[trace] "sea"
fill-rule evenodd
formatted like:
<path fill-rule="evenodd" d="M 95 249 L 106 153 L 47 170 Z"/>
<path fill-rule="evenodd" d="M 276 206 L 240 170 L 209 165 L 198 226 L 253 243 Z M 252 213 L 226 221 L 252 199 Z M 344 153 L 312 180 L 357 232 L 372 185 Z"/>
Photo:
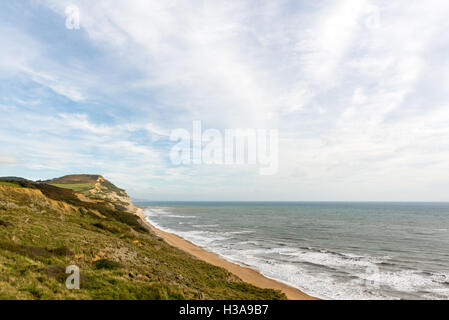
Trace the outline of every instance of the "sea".
<path fill-rule="evenodd" d="M 265 276 L 299 289 L 310 295 L 324 299 L 449 299 L 449 203 L 420 203 L 316 202 L 140 202 L 139 206 L 143 208 L 148 221 L 156 227 L 179 236 L 234 263 L 255 269 Z"/>

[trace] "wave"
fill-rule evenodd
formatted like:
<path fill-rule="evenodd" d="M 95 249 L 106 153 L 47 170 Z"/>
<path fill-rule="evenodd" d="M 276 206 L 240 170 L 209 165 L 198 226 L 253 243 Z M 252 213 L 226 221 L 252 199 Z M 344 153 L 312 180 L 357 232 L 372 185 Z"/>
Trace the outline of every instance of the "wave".
<path fill-rule="evenodd" d="M 274 248 L 266 250 L 257 249 L 236 251 L 214 248 L 222 256 L 234 262 L 239 262 L 251 267 L 268 277 L 287 284 L 315 296 L 326 299 L 399 299 L 404 298 L 415 299 L 419 298 L 436 299 L 449 299 L 449 293 L 449 274 L 439 273 L 432 273 L 428 275 L 419 270 L 404 270 L 388 271 L 379 266 L 384 263 L 382 258 L 363 256 L 356 256 L 326 252 L 308 252 L 300 251 L 294 248 Z M 287 262 L 279 260 L 276 255 L 285 255 L 296 258 Z"/>
<path fill-rule="evenodd" d="M 192 227 L 201 228 L 214 228 L 219 227 L 219 224 L 212 224 L 206 225 L 208 224 L 202 225 L 195 224 L 193 225 L 192 226 Z"/>
<path fill-rule="evenodd" d="M 187 219 L 196 218 L 196 216 L 190 216 L 176 215 L 172 215 L 168 214 L 170 215 L 164 215 L 164 217 L 175 218 Z"/>
<path fill-rule="evenodd" d="M 209 244 L 216 241 L 221 241 L 228 240 L 230 237 L 225 237 L 215 232 L 205 231 L 184 231 L 184 232 L 165 227 L 151 219 L 151 216 L 147 216 L 147 221 L 154 226 L 159 229 L 165 232 L 175 234 L 201 247 L 204 247 Z"/>
<path fill-rule="evenodd" d="M 152 217 L 164 217 L 175 216 L 166 208 L 153 208 L 145 211 L 150 223 L 161 230 L 175 234 L 209 251 L 215 252 L 227 260 L 240 265 L 253 268 L 267 277 L 297 288 L 307 293 L 320 298 L 331 299 L 445 299 L 449 299 L 449 274 L 426 272 L 419 270 L 405 269 L 389 256 L 382 256 L 358 255 L 353 253 L 332 251 L 327 249 L 304 246 L 295 247 L 292 243 L 281 243 L 277 240 L 249 238 L 242 240 L 242 235 L 255 233 L 255 230 L 221 231 L 213 231 L 219 224 L 189 225 L 196 230 L 183 231 L 167 228 L 153 221 Z M 180 219 L 187 217 L 179 215 Z M 203 230 L 211 227 L 213 230 Z"/>
<path fill-rule="evenodd" d="M 177 218 L 186 219 L 197 218 L 196 216 L 190 215 L 179 215 L 173 214 L 170 212 L 165 208 L 147 208 L 143 210 L 146 216 L 157 217 L 161 216 L 171 218 Z"/>

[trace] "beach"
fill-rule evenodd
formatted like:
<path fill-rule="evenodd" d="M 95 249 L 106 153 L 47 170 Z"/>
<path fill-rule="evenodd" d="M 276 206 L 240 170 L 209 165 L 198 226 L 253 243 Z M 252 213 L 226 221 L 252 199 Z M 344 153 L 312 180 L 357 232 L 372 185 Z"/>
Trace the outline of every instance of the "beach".
<path fill-rule="evenodd" d="M 224 267 L 247 281 L 260 286 L 272 286 L 257 276 L 258 283 L 254 282 L 253 272 L 236 267 L 228 261 L 256 271 L 266 277 L 300 290 L 311 296 L 327 300 L 353 299 L 358 300 L 391 299 L 447 299 L 449 295 L 447 264 L 447 255 L 449 220 L 449 204 L 439 203 L 327 203 L 207 202 L 139 202 L 147 221 L 159 230 L 180 237 L 196 246 L 183 245 L 184 249 L 199 258 Z M 160 236 L 179 247 L 178 239 L 160 232 Z M 209 255 L 210 251 L 219 255 Z"/>
<path fill-rule="evenodd" d="M 137 214 L 141 218 L 143 223 L 153 232 L 158 236 L 165 240 L 168 244 L 186 252 L 199 259 L 213 265 L 224 268 L 244 281 L 261 288 L 265 288 L 279 290 L 285 294 L 289 300 L 319 300 L 293 287 L 266 277 L 260 273 L 253 269 L 244 267 L 221 258 L 218 254 L 208 251 L 188 241 L 177 235 L 163 231 L 150 224 L 141 210 L 139 210 Z"/>

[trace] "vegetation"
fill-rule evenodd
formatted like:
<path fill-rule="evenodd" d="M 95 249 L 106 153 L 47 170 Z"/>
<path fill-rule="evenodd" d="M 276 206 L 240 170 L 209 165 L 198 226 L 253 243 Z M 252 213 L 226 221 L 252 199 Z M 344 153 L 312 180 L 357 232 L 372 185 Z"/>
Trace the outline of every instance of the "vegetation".
<path fill-rule="evenodd" d="M 27 186 L 39 189 L 44 195 L 53 200 L 64 202 L 74 206 L 80 207 L 79 211 L 84 214 L 95 215 L 94 212 L 98 212 L 102 216 L 122 222 L 130 226 L 135 230 L 139 232 L 146 232 L 146 230 L 141 224 L 138 217 L 127 212 L 115 209 L 115 205 L 106 201 L 86 202 L 80 200 L 73 190 L 69 189 L 61 188 L 52 185 L 39 183 L 40 184 L 33 184 L 27 183 Z"/>
<path fill-rule="evenodd" d="M 113 184 L 99 175 L 68 175 L 66 176 L 50 180 L 43 182 L 60 188 L 70 189 L 92 199 L 99 200 L 107 200 L 113 203 L 117 210 L 125 210 L 131 203 L 131 201 L 126 193 L 126 191 L 117 187 Z"/>
<path fill-rule="evenodd" d="M 106 259 L 103 259 L 96 261 L 94 264 L 95 269 L 104 269 L 111 270 L 121 268 L 123 267 L 123 265 L 117 262 Z"/>
<path fill-rule="evenodd" d="M 224 269 L 207 264 L 169 245 L 142 226 L 136 216 L 129 213 L 112 209 L 107 202 L 82 202 L 73 191 L 42 183 L 20 182 L 21 188 L 15 188 L 4 185 L 0 187 L 0 299 L 268 299 L 285 299 L 284 295 L 278 291 L 258 288 L 242 281 Z M 64 272 L 69 265 L 78 265 L 81 273 L 81 290 L 68 290 L 64 284 L 68 275 Z"/>
<path fill-rule="evenodd" d="M 98 175 L 90 175 L 82 174 L 80 175 L 69 175 L 58 178 L 52 179 L 53 180 L 43 181 L 50 184 L 73 184 L 92 183 L 96 183 L 99 178 L 102 176 Z"/>
<path fill-rule="evenodd" d="M 95 186 L 95 183 L 83 183 L 79 184 L 50 184 L 52 185 L 61 188 L 69 189 L 79 193 L 81 193 L 85 195 L 88 195 L 89 191 Z"/>
<path fill-rule="evenodd" d="M 20 185 L 16 183 L 12 182 L 0 181 L 0 185 L 4 186 L 19 187 L 20 187 Z"/>

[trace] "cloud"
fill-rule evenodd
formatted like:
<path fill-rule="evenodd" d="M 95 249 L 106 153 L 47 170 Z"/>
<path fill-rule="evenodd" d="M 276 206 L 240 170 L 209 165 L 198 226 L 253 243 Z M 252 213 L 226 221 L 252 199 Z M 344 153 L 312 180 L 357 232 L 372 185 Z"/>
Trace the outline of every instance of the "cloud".
<path fill-rule="evenodd" d="M 319 86 L 329 86 L 336 81 L 337 70 L 343 58 L 353 44 L 353 40 L 358 30 L 361 15 L 366 11 L 367 1 L 361 0 L 357 1 L 351 0 L 345 0 L 334 3 L 317 14 L 316 24 L 311 28 L 305 30 L 303 39 L 297 44 L 297 48 L 303 69 L 307 76 L 308 80 Z"/>
<path fill-rule="evenodd" d="M 0 165 L 9 165 L 17 163 L 15 157 L 9 154 L 0 153 Z"/>
<path fill-rule="evenodd" d="M 1 22 L 0 27 L 2 31 L 0 34 L 0 40 L 2 44 L 2 49 L 0 53 L 0 69 L 1 71 L 0 78 L 3 82 L 7 78 L 13 76 L 22 71 L 23 67 L 33 62 L 41 53 L 43 49 L 40 44 L 29 35 Z"/>
<path fill-rule="evenodd" d="M 187 199 L 210 194 L 219 199 L 249 198 L 256 194 L 260 199 L 317 200 L 424 199 L 447 199 L 440 190 L 449 168 L 447 148 L 449 137 L 447 126 L 449 104 L 447 44 L 443 35 L 449 30 L 449 4 L 444 0 L 415 1 L 357 0 L 301 2 L 293 1 L 222 1 L 194 3 L 186 1 L 88 1 L 42 0 L 29 11 L 33 18 L 20 25 L 18 16 L 10 15 L 2 24 L 0 40 L 4 49 L 0 52 L 1 88 L 0 110 L 5 120 L 0 126 L 0 145 L 5 152 L 14 154 L 33 175 L 77 170 L 105 172 L 143 198 L 147 187 L 153 197 Z M 210 166 L 190 167 L 173 167 L 167 159 L 171 145 L 168 140 L 171 130 L 181 128 L 190 130 L 193 120 L 202 120 L 204 128 L 276 128 L 280 130 L 280 167 L 278 176 L 260 178 L 252 168 Z M 80 7 L 81 30 L 67 30 L 64 23 L 67 5 Z M 39 24 L 44 18 L 49 26 Z"/>
<path fill-rule="evenodd" d="M 80 90 L 76 88 L 72 85 L 68 85 L 64 80 L 54 75 L 48 74 L 41 72 L 37 72 L 28 68 L 23 71 L 27 72 L 31 79 L 36 82 L 52 90 L 56 93 L 65 97 L 75 102 L 81 102 L 85 100 L 85 98 Z"/>

